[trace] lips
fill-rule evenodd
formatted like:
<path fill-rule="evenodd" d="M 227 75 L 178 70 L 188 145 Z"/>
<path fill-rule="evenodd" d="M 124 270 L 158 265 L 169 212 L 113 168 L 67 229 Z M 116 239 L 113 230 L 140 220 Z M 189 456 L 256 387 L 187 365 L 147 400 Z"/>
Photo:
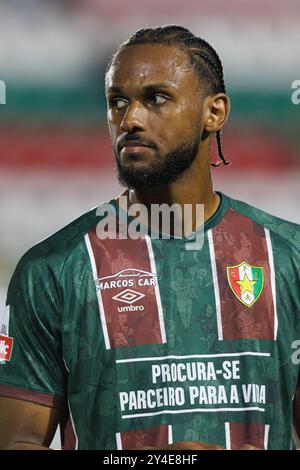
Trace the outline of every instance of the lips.
<path fill-rule="evenodd" d="M 151 147 L 139 144 L 134 144 L 136 145 L 125 145 L 121 150 L 121 155 L 141 155 L 145 153 L 150 153 L 148 152 L 154 149 Z"/>
<path fill-rule="evenodd" d="M 122 150 L 125 147 L 152 147 L 148 145 L 137 141 L 130 141 L 128 142 L 123 142 L 120 147 L 121 147 Z"/>

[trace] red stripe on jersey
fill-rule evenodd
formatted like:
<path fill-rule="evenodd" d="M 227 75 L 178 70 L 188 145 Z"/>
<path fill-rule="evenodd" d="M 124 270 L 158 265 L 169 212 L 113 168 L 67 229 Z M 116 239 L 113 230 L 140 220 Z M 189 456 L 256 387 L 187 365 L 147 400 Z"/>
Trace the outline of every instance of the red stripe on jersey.
<path fill-rule="evenodd" d="M 75 450 L 76 448 L 76 441 L 77 441 L 75 433 L 70 415 L 69 415 L 68 419 L 65 425 L 61 425 L 61 435 L 62 449 L 65 450 Z"/>
<path fill-rule="evenodd" d="M 264 229 L 249 218 L 235 211 L 230 209 L 218 225 L 212 229 L 213 240 L 220 297 L 221 321 L 223 333 L 223 339 L 239 339 L 243 338 L 274 339 L 274 305 L 271 286 L 271 277 L 267 246 Z M 245 306 L 234 294 L 230 288 L 227 276 L 226 267 L 238 265 L 244 261 L 250 265 L 263 267 L 264 275 L 264 284 L 262 292 L 256 302 L 250 307 Z"/>
<path fill-rule="evenodd" d="M 121 440 L 122 450 L 130 449 L 134 449 L 140 447 L 145 447 L 147 446 L 161 448 L 166 447 L 169 443 L 168 429 L 168 425 L 161 425 L 160 427 L 145 429 L 133 430 L 125 432 L 120 433 Z"/>
<path fill-rule="evenodd" d="M 160 344 L 164 342 L 162 310 L 156 275 L 152 271 L 148 246 L 145 238 L 134 239 L 110 239 L 100 240 L 97 236 L 96 231 L 90 231 L 89 236 L 97 272 L 97 295 L 101 297 L 99 304 L 102 311 L 102 323 L 104 334 L 108 335 L 109 347 L 114 348 L 125 346 L 135 346 L 149 344 Z"/>
<path fill-rule="evenodd" d="M 260 449 L 264 449 L 265 428 L 265 424 L 261 423 L 229 423 L 230 437 L 231 450 L 239 450 L 243 445 L 248 444 L 258 447 Z"/>

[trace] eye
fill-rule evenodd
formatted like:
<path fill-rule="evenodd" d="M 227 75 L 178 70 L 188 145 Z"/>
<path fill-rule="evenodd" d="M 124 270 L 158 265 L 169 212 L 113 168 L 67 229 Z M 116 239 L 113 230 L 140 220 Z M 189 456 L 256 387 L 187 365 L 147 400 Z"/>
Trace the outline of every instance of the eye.
<path fill-rule="evenodd" d="M 112 107 L 116 109 L 121 109 L 125 107 L 127 102 L 125 102 L 127 101 L 121 98 L 115 98 L 111 100 Z"/>
<path fill-rule="evenodd" d="M 158 94 L 153 94 L 149 99 L 151 102 L 158 105 L 163 104 L 167 101 L 167 99 L 164 95 Z"/>

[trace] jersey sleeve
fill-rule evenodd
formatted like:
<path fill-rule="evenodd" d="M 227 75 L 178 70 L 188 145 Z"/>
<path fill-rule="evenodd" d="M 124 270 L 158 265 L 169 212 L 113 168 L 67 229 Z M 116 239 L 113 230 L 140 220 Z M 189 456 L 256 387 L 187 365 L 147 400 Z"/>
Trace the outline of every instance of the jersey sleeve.
<path fill-rule="evenodd" d="M 29 252 L 20 261 L 14 273 L 9 286 L 5 311 L 1 314 L 0 331 L 0 395 L 26 400 L 53 407 L 59 406 L 66 394 L 67 372 L 63 361 L 62 340 L 62 319 L 57 281 L 57 276 L 47 262 L 47 257 L 33 255 Z"/>

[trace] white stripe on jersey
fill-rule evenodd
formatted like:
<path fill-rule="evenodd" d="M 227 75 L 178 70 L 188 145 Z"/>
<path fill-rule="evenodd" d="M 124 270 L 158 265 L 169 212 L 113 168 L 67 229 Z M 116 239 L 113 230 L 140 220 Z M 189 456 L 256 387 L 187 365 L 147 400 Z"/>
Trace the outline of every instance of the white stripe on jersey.
<path fill-rule="evenodd" d="M 168 425 L 168 443 L 169 445 L 173 443 L 173 436 L 172 425 Z"/>
<path fill-rule="evenodd" d="M 267 425 L 265 425 L 264 442 L 264 450 L 267 450 L 268 448 L 268 443 L 269 433 L 270 425 L 265 424 Z"/>
<path fill-rule="evenodd" d="M 222 321 L 221 314 L 220 297 L 218 280 L 216 262 L 215 257 L 215 253 L 213 239 L 212 230 L 208 230 L 207 233 L 208 238 L 210 255 L 212 272 L 213 278 L 214 289 L 216 309 L 217 322 L 218 332 L 218 338 L 219 340 L 223 340 L 223 336 Z"/>
<path fill-rule="evenodd" d="M 226 446 L 226 450 L 231 450 L 231 446 L 230 429 L 230 424 L 229 422 L 225 422 L 225 432 Z"/>
<path fill-rule="evenodd" d="M 105 315 L 104 309 L 101 292 L 101 289 L 97 289 L 96 284 L 98 277 L 97 269 L 92 248 L 89 236 L 87 233 L 84 238 L 89 256 L 93 274 L 93 276 L 95 283 L 96 295 L 97 297 L 100 316 L 103 333 L 104 337 L 105 345 L 106 349 L 111 349 L 111 347 L 108 333 Z"/>
<path fill-rule="evenodd" d="M 274 309 L 274 340 L 277 340 L 278 324 L 277 310 L 276 299 L 276 292 L 275 271 L 274 264 L 273 251 L 271 238 L 269 229 L 264 228 L 265 232 L 268 255 L 270 268 L 271 286 L 272 294 Z"/>
<path fill-rule="evenodd" d="M 162 340 L 163 344 L 167 342 L 166 335 L 164 320 L 162 307 L 160 293 L 158 283 L 158 279 L 155 286 L 154 286 L 157 305 L 158 311 L 159 321 Z M 157 275 L 154 255 L 152 246 L 151 239 L 148 235 L 145 235 L 145 238 L 147 246 L 149 257 L 151 269 L 151 272 L 155 275 L 157 280 Z"/>
<path fill-rule="evenodd" d="M 116 438 L 117 450 L 122 450 L 122 444 L 121 437 L 121 433 L 116 433 Z"/>

